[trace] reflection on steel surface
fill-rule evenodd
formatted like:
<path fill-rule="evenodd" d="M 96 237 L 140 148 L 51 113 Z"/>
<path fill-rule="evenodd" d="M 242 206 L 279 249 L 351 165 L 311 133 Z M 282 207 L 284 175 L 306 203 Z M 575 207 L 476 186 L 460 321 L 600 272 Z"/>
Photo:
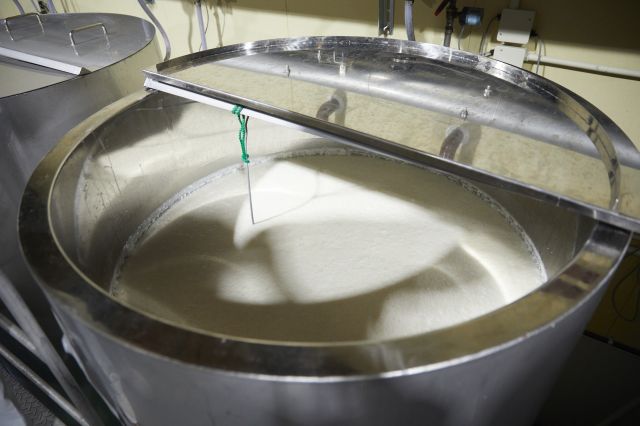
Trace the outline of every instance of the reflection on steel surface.
<path fill-rule="evenodd" d="M 521 69 L 483 57 L 432 45 L 397 40 L 348 37 L 313 37 L 309 38 L 271 40 L 224 47 L 194 54 L 159 64 L 156 71 L 147 71 L 147 85 L 194 99 L 187 92 L 226 103 L 244 105 L 249 115 L 251 110 L 307 129 L 311 132 L 365 148 L 529 195 L 627 229 L 640 231 L 640 172 L 638 168 L 640 155 L 620 129 L 603 114 L 585 101 L 550 81 Z M 483 129 L 473 156 L 444 161 L 439 155 L 440 146 L 432 143 L 431 136 L 439 133 L 444 137 L 447 128 L 463 122 L 475 123 Z M 349 98 L 345 124 L 332 123 L 317 117 L 317 109 L 335 89 L 344 90 Z"/>

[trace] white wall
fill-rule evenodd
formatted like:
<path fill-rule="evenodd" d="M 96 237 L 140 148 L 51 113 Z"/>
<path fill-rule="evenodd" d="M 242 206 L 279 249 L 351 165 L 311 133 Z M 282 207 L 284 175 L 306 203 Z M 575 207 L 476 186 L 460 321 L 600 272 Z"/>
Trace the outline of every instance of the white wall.
<path fill-rule="evenodd" d="M 203 0 L 210 19 L 207 40 L 209 47 L 268 38 L 310 35 L 377 35 L 377 1 L 371 0 Z M 640 0 L 620 0 L 616 2 L 607 2 L 600 0 L 523 0 L 520 8 L 536 10 L 536 18 L 534 27 L 546 42 L 546 52 L 549 56 L 640 70 L 640 38 L 636 21 L 640 13 Z M 582 96 L 604 111 L 640 146 L 640 81 L 618 78 L 548 66 L 541 68 L 541 73 Z M 172 42 L 174 57 L 198 50 L 200 42 L 193 4 L 191 0 L 157 0 L 151 7 L 166 29 Z M 122 13 L 145 17 L 136 0 L 53 0 L 60 11 L 79 12 L 92 12 L 96 11 Z M 415 0 L 416 37 L 418 41 L 442 43 L 444 16 L 434 17 L 432 13 L 439 0 Z M 485 7 L 487 19 L 509 5 L 509 0 L 459 0 L 459 6 L 470 5 Z M 462 39 L 461 48 L 477 52 L 481 30 L 476 28 L 471 35 Z M 396 0 L 396 31 L 393 37 L 404 38 L 402 0 Z M 11 0 L 0 0 L 0 16 L 16 15 L 16 10 Z M 20 0 L 26 9 L 30 9 L 30 0 Z M 458 45 L 454 35 L 452 46 Z M 536 48 L 532 41 L 530 49 Z"/>

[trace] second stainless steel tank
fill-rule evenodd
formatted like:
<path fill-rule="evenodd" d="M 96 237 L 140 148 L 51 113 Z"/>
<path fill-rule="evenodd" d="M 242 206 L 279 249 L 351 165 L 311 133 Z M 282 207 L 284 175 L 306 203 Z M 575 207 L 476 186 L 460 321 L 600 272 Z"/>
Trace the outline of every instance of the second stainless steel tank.
<path fill-rule="evenodd" d="M 38 316 L 46 315 L 46 304 L 38 296 L 18 248 L 17 233 L 18 206 L 27 181 L 39 161 L 69 129 L 99 109 L 139 88 L 142 81 L 141 70 L 160 59 L 154 42 L 155 28 L 151 24 L 138 18 L 123 15 L 91 13 L 87 14 L 21 15 L 0 20 L 0 44 L 0 215 L 3 219 L 0 225 L 0 269 L 20 292 Z"/>

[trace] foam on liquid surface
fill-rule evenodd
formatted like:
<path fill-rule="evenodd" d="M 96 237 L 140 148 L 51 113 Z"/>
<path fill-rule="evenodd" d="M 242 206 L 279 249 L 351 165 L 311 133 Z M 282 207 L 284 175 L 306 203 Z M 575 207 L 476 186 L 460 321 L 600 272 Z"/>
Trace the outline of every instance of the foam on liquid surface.
<path fill-rule="evenodd" d="M 445 177 L 401 163 L 359 155 L 336 155 L 304 155 L 252 163 L 251 169 L 256 225 L 250 223 L 244 170 L 239 167 L 228 168 L 196 184 L 175 197 L 149 219 L 129 241 L 111 287 L 114 295 L 129 305 L 185 326 L 236 337 L 302 342 L 326 342 L 385 339 L 413 335 L 468 320 L 505 305 L 535 289 L 546 279 L 535 250 L 518 225 L 483 193 L 474 192 Z"/>

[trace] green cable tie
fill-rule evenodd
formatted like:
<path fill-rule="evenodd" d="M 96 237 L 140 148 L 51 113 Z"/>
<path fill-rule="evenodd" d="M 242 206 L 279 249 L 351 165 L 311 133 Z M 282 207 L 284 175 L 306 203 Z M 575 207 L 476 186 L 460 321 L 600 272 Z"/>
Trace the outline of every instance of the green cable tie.
<path fill-rule="evenodd" d="M 240 126 L 238 137 L 240 143 L 242 154 L 241 158 L 245 164 L 249 164 L 249 156 L 247 150 L 246 145 L 248 117 L 241 114 L 243 107 L 239 105 L 235 105 L 232 110 L 232 113 L 237 116 Z"/>

